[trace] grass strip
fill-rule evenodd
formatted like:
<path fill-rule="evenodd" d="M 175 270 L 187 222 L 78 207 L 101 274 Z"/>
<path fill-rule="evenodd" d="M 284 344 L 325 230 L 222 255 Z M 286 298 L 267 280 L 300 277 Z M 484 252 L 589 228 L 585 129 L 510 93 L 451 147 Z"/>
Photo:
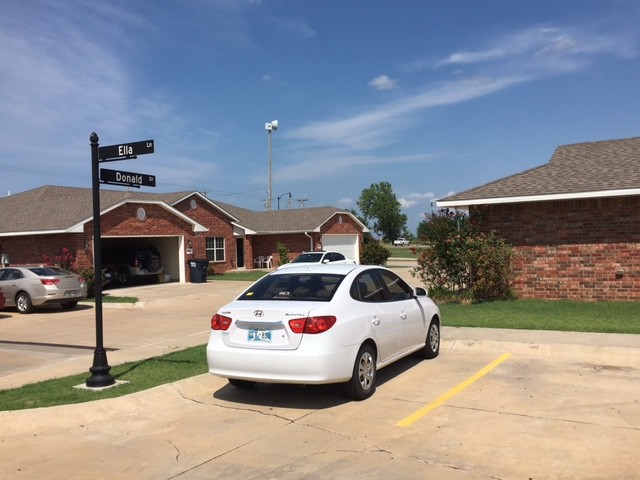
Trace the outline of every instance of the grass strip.
<path fill-rule="evenodd" d="M 112 388 L 101 390 L 87 390 L 73 387 L 84 384 L 89 376 L 89 372 L 59 379 L 53 379 L 23 386 L 18 388 L 6 390 L 0 390 L 0 410 L 17 410 L 87 402 L 95 400 L 118 397 L 205 373 L 208 371 L 206 359 L 206 344 L 174 352 L 161 356 L 123 364 L 112 367 L 110 372 L 116 379 L 129 382 Z"/>

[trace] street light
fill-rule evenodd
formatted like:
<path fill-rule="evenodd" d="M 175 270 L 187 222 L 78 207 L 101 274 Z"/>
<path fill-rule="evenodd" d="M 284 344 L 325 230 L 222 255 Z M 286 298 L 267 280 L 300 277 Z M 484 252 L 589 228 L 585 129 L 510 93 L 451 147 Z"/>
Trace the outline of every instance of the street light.
<path fill-rule="evenodd" d="M 288 193 L 283 193 L 283 194 L 277 197 L 278 205 L 278 210 L 280 210 L 280 199 L 285 196 L 286 196 L 287 194 L 290 199 L 292 196 L 291 192 L 286 192 Z"/>
<path fill-rule="evenodd" d="M 265 123 L 265 129 L 268 133 L 268 192 L 266 210 L 272 210 L 272 198 L 273 200 L 272 191 L 272 132 L 276 131 L 278 127 L 278 120 L 274 120 L 271 122 Z"/>

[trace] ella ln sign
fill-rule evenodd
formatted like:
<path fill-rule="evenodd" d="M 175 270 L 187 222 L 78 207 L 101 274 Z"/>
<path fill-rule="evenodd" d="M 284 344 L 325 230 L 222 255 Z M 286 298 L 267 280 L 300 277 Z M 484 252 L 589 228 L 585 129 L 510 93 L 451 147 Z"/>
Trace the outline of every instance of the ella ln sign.
<path fill-rule="evenodd" d="M 99 147 L 99 161 L 116 160 L 123 160 L 136 157 L 138 155 L 149 154 L 154 153 L 154 140 L 146 140 L 142 141 L 124 144 Z"/>

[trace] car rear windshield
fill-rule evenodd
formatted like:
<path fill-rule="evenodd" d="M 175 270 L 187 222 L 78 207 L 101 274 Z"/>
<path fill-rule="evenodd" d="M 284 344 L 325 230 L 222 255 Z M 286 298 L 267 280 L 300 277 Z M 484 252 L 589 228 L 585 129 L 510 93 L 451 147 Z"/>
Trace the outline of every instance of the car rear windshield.
<path fill-rule="evenodd" d="M 34 268 L 29 268 L 29 270 L 39 276 L 49 276 L 66 275 L 70 275 L 71 273 L 63 269 L 56 267 L 32 267 Z"/>
<path fill-rule="evenodd" d="M 265 276 L 239 297 L 240 300 L 284 300 L 329 302 L 333 297 L 338 286 L 344 278 L 344 275 L 332 274 L 310 273 L 295 273 L 293 274 L 282 274 Z"/>
<path fill-rule="evenodd" d="M 300 255 L 295 259 L 291 262 L 294 263 L 318 263 L 322 260 L 323 253 L 306 253 Z"/>

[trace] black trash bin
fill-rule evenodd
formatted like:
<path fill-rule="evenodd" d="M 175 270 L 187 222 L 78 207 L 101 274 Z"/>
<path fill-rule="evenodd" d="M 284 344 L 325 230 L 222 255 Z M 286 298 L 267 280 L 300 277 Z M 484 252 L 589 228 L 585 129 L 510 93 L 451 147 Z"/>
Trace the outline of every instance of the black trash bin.
<path fill-rule="evenodd" d="M 207 278 L 209 262 L 207 259 L 194 259 L 189 261 L 191 281 L 193 283 L 203 283 L 207 281 Z"/>

